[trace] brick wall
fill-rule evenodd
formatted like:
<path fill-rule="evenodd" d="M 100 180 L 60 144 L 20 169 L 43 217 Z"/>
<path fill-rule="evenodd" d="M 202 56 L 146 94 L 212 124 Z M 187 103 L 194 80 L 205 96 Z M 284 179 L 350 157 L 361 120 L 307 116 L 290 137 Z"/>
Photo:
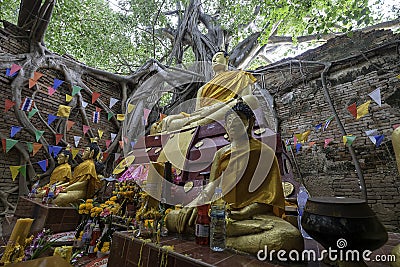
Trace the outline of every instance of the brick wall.
<path fill-rule="evenodd" d="M 356 32 L 352 38 L 345 36 L 335 38 L 319 48 L 307 52 L 296 58 L 305 61 L 333 62 L 332 66 L 327 76 L 328 89 L 334 105 L 347 134 L 358 136 L 353 145 L 365 178 L 368 196 L 368 202 L 388 229 L 394 231 L 400 231 L 400 198 L 399 194 L 400 182 L 391 140 L 392 126 L 400 123 L 400 79 L 395 77 L 400 74 L 398 43 L 392 45 L 388 43 L 399 42 L 400 36 L 384 30 L 365 33 Z M 293 135 L 310 129 L 311 133 L 308 141 L 315 141 L 315 145 L 310 147 L 307 142 L 298 153 L 294 155 L 306 185 L 312 196 L 336 196 L 361 197 L 356 171 L 348 148 L 342 143 L 342 135 L 334 119 L 326 131 L 316 130 L 314 126 L 323 122 L 333 114 L 324 96 L 320 75 L 323 67 L 318 65 L 303 62 L 301 66 L 297 63 L 287 64 L 287 59 L 265 68 L 262 86 L 273 95 L 278 116 L 282 138 L 291 140 L 293 145 Z M 354 119 L 346 107 L 355 102 L 359 105 L 371 99 L 368 94 L 377 88 L 381 88 L 382 104 L 380 108 L 373 100 L 369 107 L 369 114 L 358 120 Z M 381 146 L 377 149 L 364 132 L 375 128 L 386 137 Z M 324 149 L 324 141 L 327 137 L 335 140 Z"/>
<path fill-rule="evenodd" d="M 30 120 L 35 127 L 39 130 L 45 131 L 44 137 L 50 145 L 55 145 L 55 136 L 47 126 L 47 120 L 48 114 L 56 115 L 60 104 L 68 105 L 65 99 L 65 94 L 71 95 L 72 89 L 71 84 L 63 83 L 51 97 L 47 92 L 47 86 L 53 86 L 54 78 L 65 80 L 63 73 L 53 69 L 41 68 L 37 70 L 45 75 L 39 80 L 39 90 L 34 96 L 35 103 L 39 111 Z M 11 84 L 13 79 L 5 75 L 5 68 L 0 68 L 0 86 L 1 90 L 0 101 L 0 131 L 3 136 L 10 139 L 10 132 L 11 126 L 22 126 L 17 119 L 14 109 L 19 107 L 12 108 L 7 112 L 4 111 L 4 103 L 5 99 L 12 99 Z M 12 37 L 24 35 L 15 26 L 5 23 L 3 28 L 0 28 L 0 52 L 15 55 L 25 53 L 29 53 L 29 44 L 23 39 L 17 39 Z M 91 105 L 91 96 L 81 90 L 83 101 L 90 103 L 85 110 L 89 120 L 91 129 L 94 136 L 98 136 L 97 130 L 100 129 L 104 131 L 103 137 L 100 140 L 99 144 L 102 150 L 106 150 L 105 140 L 110 139 L 110 133 L 118 133 L 119 126 L 107 120 L 107 111 L 101 111 L 100 123 L 96 124 L 92 123 L 92 114 L 96 107 L 101 107 L 96 103 Z M 19 176 L 14 182 L 11 178 L 10 165 L 20 165 L 20 158 L 19 151 L 15 148 L 13 148 L 7 153 L 0 152 L 0 189 L 6 191 L 18 185 L 18 179 L 25 179 Z M 101 92 L 100 100 L 108 107 L 110 97 L 121 99 L 121 92 L 119 84 L 110 82 L 103 81 L 89 75 L 82 76 L 83 81 L 92 91 Z M 82 148 L 90 142 L 89 136 L 83 134 L 82 124 L 82 117 L 77 108 L 72 108 L 69 120 L 76 122 L 69 132 L 67 132 L 65 141 L 74 146 L 74 136 L 82 136 L 78 148 Z M 23 147 L 27 149 L 26 142 L 36 142 L 35 137 L 31 135 L 26 131 L 22 130 L 13 137 L 14 140 L 19 140 Z M 43 148 L 33 157 L 31 153 L 30 158 L 32 163 L 38 162 L 49 157 Z M 33 90 L 28 88 L 28 81 L 25 82 L 22 91 L 22 102 L 25 97 L 32 97 Z M 112 112 L 116 114 L 121 113 L 121 100 L 112 107 Z M 114 161 L 114 155 L 110 155 L 110 159 L 108 162 L 108 173 L 113 169 Z M 12 203 L 17 203 L 18 191 L 8 197 L 8 200 Z M 42 172 L 38 164 L 33 164 L 37 173 L 41 174 Z M 58 119 L 51 124 L 51 127 L 55 128 L 61 119 Z M 5 209 L 0 205 L 0 213 Z M 113 153 L 120 152 L 118 147 Z M 10 62 L 8 67 L 10 67 L 13 62 Z"/>

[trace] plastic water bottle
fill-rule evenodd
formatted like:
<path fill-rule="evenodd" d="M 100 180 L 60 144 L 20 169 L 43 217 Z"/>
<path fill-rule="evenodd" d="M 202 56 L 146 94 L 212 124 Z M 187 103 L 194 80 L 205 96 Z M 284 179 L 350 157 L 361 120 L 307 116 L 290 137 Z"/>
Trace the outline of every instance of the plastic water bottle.
<path fill-rule="evenodd" d="M 306 203 L 308 199 L 309 195 L 306 189 L 302 184 L 299 188 L 299 192 L 297 196 L 298 214 L 298 225 L 301 233 L 304 238 L 308 239 L 312 239 L 304 230 L 301 224 L 301 220 Z"/>
<path fill-rule="evenodd" d="M 216 187 L 214 195 L 212 200 L 210 216 L 211 220 L 210 227 L 210 246 L 211 250 L 216 251 L 223 251 L 226 246 L 226 219 L 225 202 L 222 198 L 222 188 Z"/>

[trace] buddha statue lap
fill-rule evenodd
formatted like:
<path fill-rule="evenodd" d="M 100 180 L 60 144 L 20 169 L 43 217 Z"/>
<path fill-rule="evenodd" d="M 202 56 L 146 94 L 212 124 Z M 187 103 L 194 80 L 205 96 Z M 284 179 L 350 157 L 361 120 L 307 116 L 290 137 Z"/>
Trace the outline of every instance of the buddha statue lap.
<path fill-rule="evenodd" d="M 197 94 L 195 111 L 191 114 L 183 113 L 166 116 L 163 120 L 152 125 L 151 130 L 151 134 L 164 133 L 171 132 L 187 128 L 195 127 L 201 125 L 205 125 L 214 121 L 223 120 L 225 114 L 236 102 L 236 98 L 239 96 L 250 106 L 255 110 L 258 106 L 258 101 L 252 93 L 253 84 L 256 80 L 251 74 L 241 70 L 235 71 L 228 71 L 228 64 L 229 56 L 224 52 L 220 51 L 213 56 L 212 63 L 213 70 L 215 74 L 214 78 L 208 82 L 198 90 Z"/>
<path fill-rule="evenodd" d="M 69 182 L 62 185 L 66 188 L 61 192 L 58 195 L 54 200 L 53 203 L 59 206 L 68 206 L 74 203 L 78 203 L 80 199 L 92 198 L 95 194 L 101 187 L 101 182 L 96 170 L 96 165 L 95 161 L 100 150 L 96 141 L 87 146 L 84 150 L 82 156 L 83 162 L 78 165 L 74 170 L 72 178 Z"/>
<path fill-rule="evenodd" d="M 36 186 L 33 186 L 32 190 L 37 192 L 32 192 L 35 197 L 42 198 L 46 193 L 46 189 L 43 188 L 50 188 L 53 184 L 59 185 L 64 183 L 68 183 L 72 178 L 72 174 L 70 161 L 72 160 L 72 155 L 70 151 L 70 147 L 68 145 L 67 147 L 58 153 L 57 158 L 57 162 L 58 164 L 52 172 L 51 174 L 49 183 L 41 188 L 35 189 L 34 187 Z M 40 175 L 36 176 L 40 179 Z"/>
<path fill-rule="evenodd" d="M 166 223 L 168 230 L 172 232 L 185 233 L 194 226 L 196 215 L 196 206 L 201 205 L 210 201 L 215 188 L 218 186 L 222 188 L 225 201 L 229 204 L 231 210 L 227 222 L 227 246 L 240 251 L 254 254 L 268 246 L 268 250 L 274 249 L 278 250 L 282 249 L 288 251 L 294 249 L 299 251 L 303 249 L 303 239 L 298 229 L 283 219 L 285 202 L 278 163 L 275 153 L 269 146 L 253 138 L 251 132 L 255 119 L 253 111 L 247 104 L 240 101 L 225 115 L 226 129 L 232 143 L 216 151 L 210 174 L 210 182 L 205 188 L 203 194 L 181 210 L 172 211 L 167 215 Z"/>

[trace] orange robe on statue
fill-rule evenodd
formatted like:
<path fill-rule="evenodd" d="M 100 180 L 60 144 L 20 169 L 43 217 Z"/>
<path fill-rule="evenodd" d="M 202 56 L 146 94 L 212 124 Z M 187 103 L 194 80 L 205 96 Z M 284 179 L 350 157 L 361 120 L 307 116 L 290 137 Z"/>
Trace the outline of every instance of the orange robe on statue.
<path fill-rule="evenodd" d="M 221 102 L 226 102 L 233 98 L 249 85 L 254 83 L 257 79 L 251 74 L 244 71 L 238 70 L 240 71 L 228 71 L 221 73 L 217 75 L 203 86 L 201 93 L 200 107 L 210 106 L 216 103 Z"/>
<path fill-rule="evenodd" d="M 77 182 L 81 182 L 87 180 L 88 180 L 87 188 L 86 193 L 86 198 L 92 198 L 97 190 L 101 187 L 101 183 L 97 175 L 94 161 L 91 159 L 87 159 L 76 167 L 74 170 L 73 176 L 69 184 L 71 185 Z"/>

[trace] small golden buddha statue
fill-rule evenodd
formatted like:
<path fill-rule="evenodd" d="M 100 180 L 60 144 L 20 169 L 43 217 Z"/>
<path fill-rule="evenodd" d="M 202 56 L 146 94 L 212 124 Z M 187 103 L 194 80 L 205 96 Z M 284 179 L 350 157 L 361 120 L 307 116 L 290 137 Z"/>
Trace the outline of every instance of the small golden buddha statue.
<path fill-rule="evenodd" d="M 216 186 L 221 187 L 224 195 L 223 199 L 229 204 L 231 210 L 229 215 L 227 227 L 227 247 L 254 254 L 268 245 L 268 250 L 273 249 L 277 250 L 282 249 L 287 250 L 296 249 L 301 250 L 303 246 L 303 239 L 298 229 L 281 218 L 284 214 L 284 206 L 285 202 L 278 162 L 274 150 L 267 145 L 253 138 L 251 132 L 255 119 L 254 113 L 247 104 L 239 100 L 225 115 L 225 126 L 231 143 L 219 149 L 215 155 L 210 174 L 210 182 L 204 190 L 203 194 L 186 207 L 178 211 L 172 211 L 167 215 L 166 223 L 169 231 L 183 233 L 193 226 L 196 215 L 195 206 L 202 205 L 210 201 Z M 206 201 L 203 200 L 206 195 Z"/>
<path fill-rule="evenodd" d="M 70 162 L 72 159 L 72 155 L 70 151 L 70 147 L 69 145 L 57 155 L 57 161 L 58 165 L 53 171 L 50 177 L 50 180 L 49 185 L 51 185 L 55 183 L 59 183 L 59 184 L 63 183 L 68 182 L 72 179 L 72 174 Z"/>
<path fill-rule="evenodd" d="M 258 106 L 258 101 L 252 93 L 253 84 L 257 79 L 249 73 L 240 70 L 234 71 L 228 71 L 228 65 L 229 57 L 226 52 L 220 51 L 212 57 L 212 66 L 215 74 L 213 79 L 208 82 L 198 90 L 197 94 L 195 112 L 188 114 L 183 112 L 176 115 L 169 115 L 156 125 L 152 125 L 151 132 L 152 134 L 177 131 L 186 128 L 190 128 L 201 125 L 205 125 L 214 121 L 223 120 L 226 111 L 233 106 L 236 102 L 235 98 L 240 97 L 250 106 L 255 110 Z"/>
<path fill-rule="evenodd" d="M 92 198 L 97 190 L 101 189 L 101 182 L 96 171 L 96 160 L 100 150 L 97 144 L 96 140 L 85 148 L 82 155 L 83 162 L 78 165 L 74 170 L 72 178 L 68 183 L 64 184 L 65 188 L 55 199 L 53 203 L 59 206 L 67 206 L 73 203 L 77 203 L 81 199 Z"/>

